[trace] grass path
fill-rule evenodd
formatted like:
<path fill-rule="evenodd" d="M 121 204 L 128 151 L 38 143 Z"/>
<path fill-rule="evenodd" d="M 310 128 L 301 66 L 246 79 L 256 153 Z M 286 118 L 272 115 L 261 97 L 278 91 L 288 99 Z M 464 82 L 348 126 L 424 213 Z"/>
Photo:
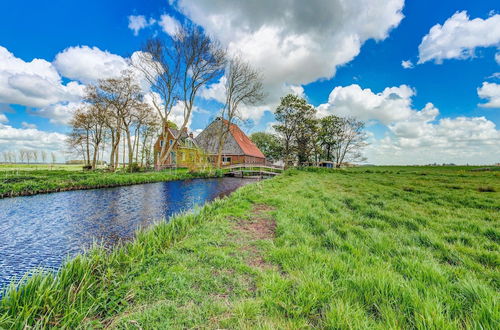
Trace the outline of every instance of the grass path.
<path fill-rule="evenodd" d="M 462 169 L 398 168 L 377 168 L 340 171 L 290 171 L 277 178 L 243 187 L 226 199 L 212 203 L 195 213 L 176 218 L 169 224 L 162 224 L 139 234 L 135 242 L 107 254 L 97 249 L 85 258 L 78 258 L 65 267 L 58 280 L 50 281 L 45 276 L 36 277 L 18 292 L 12 293 L 0 303 L 0 327 L 22 327 L 26 324 L 44 326 L 132 328 L 317 328 L 360 329 L 414 328 L 457 329 L 465 328 L 498 329 L 500 324 L 500 248 L 500 179 L 498 171 L 472 173 Z"/>

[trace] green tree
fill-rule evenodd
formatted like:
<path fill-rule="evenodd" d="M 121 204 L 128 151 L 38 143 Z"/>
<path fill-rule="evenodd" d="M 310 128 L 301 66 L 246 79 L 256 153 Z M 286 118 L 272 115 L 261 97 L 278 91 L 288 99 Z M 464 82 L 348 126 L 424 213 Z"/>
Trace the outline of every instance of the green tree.
<path fill-rule="evenodd" d="M 282 153 L 283 159 L 286 165 L 291 165 L 296 159 L 300 163 L 305 162 L 308 154 L 307 148 L 309 148 L 311 124 L 316 112 L 313 106 L 307 103 L 305 99 L 297 95 L 289 94 L 282 98 L 280 103 L 275 112 L 275 117 L 278 122 L 274 127 L 281 139 L 282 147 Z"/>
<path fill-rule="evenodd" d="M 268 159 L 275 161 L 280 159 L 282 150 L 280 142 L 277 136 L 273 134 L 264 132 L 257 132 L 250 135 L 250 138 L 262 152 L 266 157 Z"/>
<path fill-rule="evenodd" d="M 338 141 L 338 137 L 340 133 L 342 118 L 332 115 L 320 119 L 319 126 L 318 143 L 321 148 L 321 157 L 325 160 L 334 161 L 334 150 L 337 145 Z"/>

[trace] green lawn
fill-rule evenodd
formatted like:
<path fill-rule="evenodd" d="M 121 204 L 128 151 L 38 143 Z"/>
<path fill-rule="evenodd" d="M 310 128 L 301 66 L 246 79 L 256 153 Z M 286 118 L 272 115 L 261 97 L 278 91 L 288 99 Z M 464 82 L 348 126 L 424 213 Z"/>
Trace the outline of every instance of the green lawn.
<path fill-rule="evenodd" d="M 203 176 L 216 175 L 213 173 L 188 173 L 187 169 L 167 170 L 159 172 L 129 173 L 119 171 L 115 173 L 101 171 L 83 171 L 81 166 L 69 165 L 57 165 L 52 169 L 48 169 L 50 165 L 30 166 L 22 164 L 19 168 L 14 168 L 6 166 L 0 166 L 0 198 L 5 197 L 21 195 L 29 195 L 48 192 L 81 189 L 105 187 L 172 180 Z"/>
<path fill-rule="evenodd" d="M 394 167 L 371 167 L 342 170 L 302 171 L 292 170 L 279 177 L 243 187 L 228 198 L 214 202 L 193 213 L 177 217 L 169 224 L 160 224 L 140 234 L 134 242 L 108 253 L 98 249 L 67 264 L 58 277 L 36 276 L 18 291 L 12 291 L 0 303 L 0 327 L 22 327 L 26 325 L 70 327 L 167 328 L 276 328 L 382 329 L 393 328 L 446 329 L 500 329 L 500 269 L 499 265 L 500 221 L 500 171 L 472 171 L 468 168 Z"/>

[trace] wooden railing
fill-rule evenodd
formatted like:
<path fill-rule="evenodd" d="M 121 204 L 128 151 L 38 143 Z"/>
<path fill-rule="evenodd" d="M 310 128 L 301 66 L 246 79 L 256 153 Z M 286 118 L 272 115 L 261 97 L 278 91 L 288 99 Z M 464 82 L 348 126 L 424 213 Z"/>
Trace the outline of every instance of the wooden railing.
<path fill-rule="evenodd" d="M 274 176 L 282 173 L 284 169 L 282 166 L 275 166 L 255 164 L 235 164 L 231 165 L 222 167 L 222 169 L 227 171 L 227 173 L 232 175 L 239 176 Z"/>

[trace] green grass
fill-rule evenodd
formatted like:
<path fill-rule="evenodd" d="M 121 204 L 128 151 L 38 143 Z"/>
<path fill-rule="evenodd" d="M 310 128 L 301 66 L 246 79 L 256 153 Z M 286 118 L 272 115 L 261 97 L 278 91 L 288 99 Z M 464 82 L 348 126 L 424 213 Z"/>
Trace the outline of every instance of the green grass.
<path fill-rule="evenodd" d="M 22 195 L 33 195 L 33 194 L 68 190 L 97 188 L 163 181 L 200 177 L 214 176 L 218 173 L 189 173 L 186 169 L 168 170 L 157 172 L 127 173 L 119 171 L 114 173 L 102 171 L 83 171 L 81 166 L 77 167 L 70 165 L 61 165 L 61 168 L 50 170 L 46 165 L 42 165 L 40 170 L 31 166 L 21 167 L 20 171 L 5 166 L 0 168 L 0 197 L 6 197 Z"/>
<path fill-rule="evenodd" d="M 36 275 L 17 290 L 11 289 L 0 303 L 0 328 L 22 328 L 26 325 L 93 328 L 291 328 L 368 329 L 407 328 L 430 329 L 500 329 L 500 276 L 499 261 L 500 225 L 500 171 L 471 172 L 469 168 L 395 167 L 371 167 L 342 170 L 291 170 L 276 178 L 243 187 L 226 199 L 216 201 L 193 213 L 179 216 L 168 224 L 162 223 L 138 234 L 136 241 L 109 252 L 96 248 L 84 257 L 78 257 L 64 266 L 58 276 Z M 262 217 L 276 221 L 276 230 L 274 239 L 252 239 L 237 224 L 258 222 Z M 248 261 L 256 254 L 262 256 L 264 267 Z M 263 213 L 255 212 L 263 205 L 270 206 Z"/>

